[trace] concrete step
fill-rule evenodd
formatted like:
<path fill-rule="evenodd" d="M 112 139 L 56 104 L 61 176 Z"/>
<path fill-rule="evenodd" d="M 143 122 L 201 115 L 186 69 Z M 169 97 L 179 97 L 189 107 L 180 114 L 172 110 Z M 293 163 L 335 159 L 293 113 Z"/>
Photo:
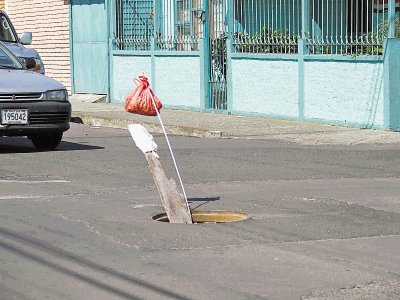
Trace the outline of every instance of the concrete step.
<path fill-rule="evenodd" d="M 73 94 L 69 96 L 70 103 L 71 102 L 76 102 L 95 103 L 105 103 L 106 101 L 106 95 L 96 94 L 83 94 L 79 93 L 77 94 Z"/>

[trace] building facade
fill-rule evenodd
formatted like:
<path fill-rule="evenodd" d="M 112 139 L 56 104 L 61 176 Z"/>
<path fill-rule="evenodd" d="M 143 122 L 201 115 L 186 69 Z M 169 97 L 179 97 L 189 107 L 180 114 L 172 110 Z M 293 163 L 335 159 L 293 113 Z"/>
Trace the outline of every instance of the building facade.
<path fill-rule="evenodd" d="M 2 2 L 18 34 L 25 32 L 33 32 L 33 44 L 27 47 L 35 48 L 40 54 L 45 66 L 46 75 L 55 78 L 64 84 L 68 90 L 71 90 L 70 56 L 69 33 L 69 5 L 63 0 L 48 0 L 44 1 L 40 0 L 0 0 L 0 8 Z"/>
<path fill-rule="evenodd" d="M 47 68 L 47 74 L 65 83 L 75 93 L 107 94 L 111 102 L 122 103 L 134 87 L 134 78 L 144 72 L 149 78 L 153 89 L 166 107 L 194 110 L 210 110 L 232 114 L 246 114 L 305 121 L 383 129 L 400 130 L 400 41 L 399 0 L 129 0 L 48 0 L 6 0 L 6 8 L 18 31 L 32 31 L 34 35 L 34 47 L 40 51 Z M 70 72 L 73 81 L 69 85 Z"/>
<path fill-rule="evenodd" d="M 399 130 L 400 110 L 399 100 L 400 92 L 396 82 L 400 79 L 399 50 L 399 0 L 305 0 L 299 1 L 285 0 L 118 0 L 109 2 L 112 46 L 110 52 L 110 97 L 112 101 L 122 102 L 133 87 L 133 78 L 144 71 L 151 79 L 153 88 L 166 106 L 198 110 L 215 110 L 233 114 L 252 114 L 270 117 L 372 128 Z"/>

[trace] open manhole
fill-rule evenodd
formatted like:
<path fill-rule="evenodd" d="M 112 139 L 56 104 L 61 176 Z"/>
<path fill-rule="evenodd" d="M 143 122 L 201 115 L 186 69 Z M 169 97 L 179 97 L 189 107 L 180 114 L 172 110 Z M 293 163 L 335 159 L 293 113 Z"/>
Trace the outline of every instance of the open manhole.
<path fill-rule="evenodd" d="M 248 215 L 240 212 L 218 211 L 209 211 L 193 210 L 192 215 L 193 223 L 226 223 L 243 221 L 249 219 Z M 159 214 L 153 217 L 154 220 L 162 222 L 169 222 L 167 214 Z"/>

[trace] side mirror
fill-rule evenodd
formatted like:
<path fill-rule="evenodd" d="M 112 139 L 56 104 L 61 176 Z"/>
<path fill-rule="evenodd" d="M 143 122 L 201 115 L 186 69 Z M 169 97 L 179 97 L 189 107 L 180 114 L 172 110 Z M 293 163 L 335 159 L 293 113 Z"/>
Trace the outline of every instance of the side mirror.
<path fill-rule="evenodd" d="M 35 59 L 31 58 L 23 58 L 23 62 L 26 68 L 28 69 L 32 69 L 36 67 L 36 63 Z"/>
<path fill-rule="evenodd" d="M 20 42 L 24 45 L 28 45 L 32 44 L 32 33 L 30 32 L 24 32 L 20 37 Z"/>

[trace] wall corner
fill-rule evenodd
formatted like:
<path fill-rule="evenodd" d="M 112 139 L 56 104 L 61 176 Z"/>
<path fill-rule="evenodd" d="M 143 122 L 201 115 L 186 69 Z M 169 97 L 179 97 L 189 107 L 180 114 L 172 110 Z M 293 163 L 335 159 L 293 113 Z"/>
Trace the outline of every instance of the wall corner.
<path fill-rule="evenodd" d="M 400 61 L 400 39 L 390 38 L 385 40 L 384 47 L 384 128 L 390 130 L 396 131 L 400 131 Z"/>

